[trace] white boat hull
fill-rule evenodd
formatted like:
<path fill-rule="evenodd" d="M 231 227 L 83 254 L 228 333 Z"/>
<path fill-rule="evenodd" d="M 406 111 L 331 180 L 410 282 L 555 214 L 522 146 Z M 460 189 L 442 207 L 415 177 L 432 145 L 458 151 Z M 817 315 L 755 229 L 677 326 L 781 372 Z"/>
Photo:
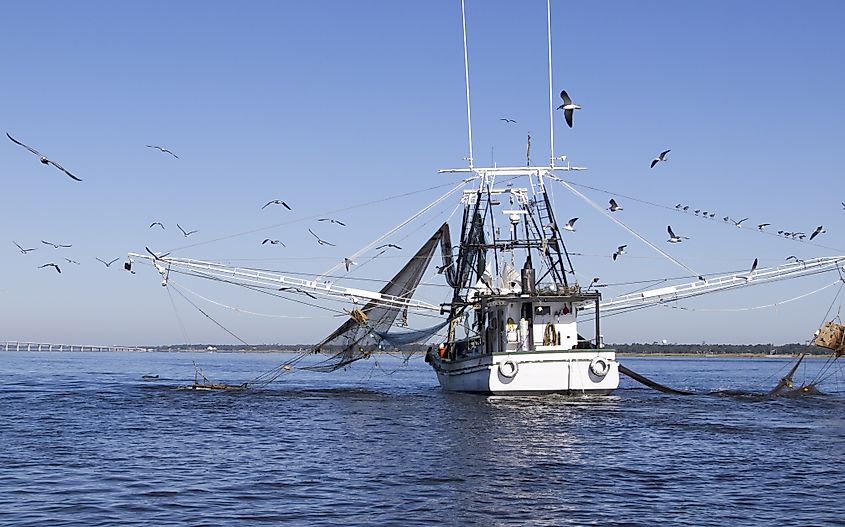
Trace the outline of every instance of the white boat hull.
<path fill-rule="evenodd" d="M 599 395 L 609 394 L 619 386 L 618 364 L 615 359 L 615 352 L 603 350 L 566 350 L 562 351 L 540 351 L 477 355 L 454 360 L 444 360 L 432 354 L 429 361 L 435 370 L 442 388 L 449 391 L 499 395 L 512 394 L 547 394 L 556 393 L 572 395 L 592 394 Z M 595 374 L 604 371 L 603 375 Z"/>

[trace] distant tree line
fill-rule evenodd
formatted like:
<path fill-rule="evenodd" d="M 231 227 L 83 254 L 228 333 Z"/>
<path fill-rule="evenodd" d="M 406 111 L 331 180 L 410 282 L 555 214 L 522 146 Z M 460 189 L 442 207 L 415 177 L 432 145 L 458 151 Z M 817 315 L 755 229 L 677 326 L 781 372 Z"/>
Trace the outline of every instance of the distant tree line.
<path fill-rule="evenodd" d="M 744 345 L 726 344 L 690 344 L 632 343 L 630 344 L 607 344 L 606 346 L 615 349 L 619 354 L 638 355 L 647 355 L 651 354 L 658 355 L 798 355 L 803 353 L 811 355 L 822 355 L 831 354 L 830 350 L 812 345 L 798 344 L 799 343 L 781 345 L 765 344 Z"/>

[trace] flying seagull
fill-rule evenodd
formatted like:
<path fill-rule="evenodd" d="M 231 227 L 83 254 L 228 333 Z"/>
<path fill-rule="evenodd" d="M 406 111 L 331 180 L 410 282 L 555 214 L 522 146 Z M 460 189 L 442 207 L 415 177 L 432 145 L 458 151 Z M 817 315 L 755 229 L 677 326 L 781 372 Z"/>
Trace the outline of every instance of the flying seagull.
<path fill-rule="evenodd" d="M 272 245 L 281 245 L 286 248 L 286 246 L 282 241 L 275 239 L 271 239 L 267 238 L 262 241 L 262 244 L 266 244 L 269 243 Z"/>
<path fill-rule="evenodd" d="M 36 250 L 35 248 L 31 248 L 25 249 L 18 244 L 17 242 L 13 241 L 14 245 L 15 244 L 22 254 L 26 254 L 29 252 Z"/>
<path fill-rule="evenodd" d="M 348 258 L 344 258 L 344 263 L 347 273 L 352 265 L 357 265 L 357 262 L 355 262 L 352 260 Z"/>
<path fill-rule="evenodd" d="M 681 209 L 683 205 L 680 203 L 675 206 L 676 209 Z"/>
<path fill-rule="evenodd" d="M 52 267 L 54 267 L 59 274 L 61 274 L 61 270 L 59 266 L 57 264 L 50 262 L 52 263 L 49 263 L 39 266 L 39 268 Z"/>
<path fill-rule="evenodd" d="M 51 164 L 63 172 L 68 176 L 74 180 L 79 181 L 83 180 L 75 176 L 68 171 L 57 163 L 49 159 L 45 156 L 36 150 L 20 142 L 13 138 L 10 134 L 6 133 L 7 137 L 13 142 L 25 148 L 34 154 L 40 157 L 40 162 L 46 165 Z"/>
<path fill-rule="evenodd" d="M 384 248 L 394 248 L 398 250 L 400 250 L 403 248 L 395 244 L 389 243 L 387 244 L 381 245 L 375 248 L 374 250 L 378 250 Z"/>
<path fill-rule="evenodd" d="M 812 241 L 817 235 L 824 233 L 826 233 L 826 231 L 824 230 L 822 225 L 819 225 L 810 236 L 810 240 Z"/>
<path fill-rule="evenodd" d="M 43 240 L 41 240 L 43 244 L 50 245 L 57 249 L 60 248 L 69 248 L 73 246 L 70 244 L 59 244 Z"/>
<path fill-rule="evenodd" d="M 668 226 L 667 227 L 668 233 L 670 237 L 667 242 L 674 243 L 679 243 L 683 241 L 685 239 L 689 239 L 688 237 L 678 236 L 672 230 L 670 225 Z"/>
<path fill-rule="evenodd" d="M 617 204 L 616 200 L 611 198 L 609 201 L 610 206 L 609 209 L 611 212 L 615 212 L 619 210 L 623 210 L 623 208 Z"/>
<path fill-rule="evenodd" d="M 346 224 L 338 220 L 331 218 L 320 218 L 316 221 L 322 222 L 329 221 L 329 222 L 334 224 L 338 224 L 342 226 L 346 226 Z"/>
<path fill-rule="evenodd" d="M 564 225 L 563 229 L 568 231 L 573 232 L 575 231 L 574 224 L 580 218 L 576 217 L 571 219 Z"/>
<path fill-rule="evenodd" d="M 573 125 L 573 114 L 574 110 L 581 109 L 581 106 L 577 104 L 573 104 L 571 99 L 565 90 L 564 90 L 559 94 L 564 103 L 557 108 L 559 110 L 564 110 L 565 121 L 571 129 Z"/>
<path fill-rule="evenodd" d="M 69 263 L 72 263 L 76 265 L 81 265 L 80 262 L 70 259 L 66 257 L 63 258 Z"/>
<path fill-rule="evenodd" d="M 160 150 L 161 152 L 169 154 L 178 159 L 180 157 L 168 149 L 161 146 L 153 145 L 145 145 L 150 148 L 154 148 Z"/>
<path fill-rule="evenodd" d="M 517 122 L 517 121 L 507 118 L 500 118 L 499 120 L 507 123 L 511 123 L 516 124 Z"/>
<path fill-rule="evenodd" d="M 745 221 L 749 219 L 750 218 L 744 218 L 738 221 L 734 221 L 734 224 L 739 228 L 741 228 L 741 224 Z"/>
<path fill-rule="evenodd" d="M 682 208 L 682 210 L 685 212 L 687 212 L 691 206 L 687 205 Z"/>
<path fill-rule="evenodd" d="M 177 226 L 183 234 L 186 237 L 190 236 L 190 235 L 195 233 L 199 231 L 198 230 L 194 230 L 188 231 L 186 232 L 177 222 Z"/>
<path fill-rule="evenodd" d="M 763 223 L 758 225 L 758 230 L 763 231 L 765 227 L 769 226 L 771 224 L 767 223 Z"/>
<path fill-rule="evenodd" d="M 157 221 L 150 224 L 149 228 L 153 228 L 152 227 L 157 225 L 161 227 L 162 230 L 166 230 L 165 229 L 164 225 L 160 222 Z"/>
<path fill-rule="evenodd" d="M 317 240 L 318 244 L 323 245 L 335 246 L 335 244 L 329 242 L 322 239 L 318 236 L 309 228 L 308 230 Z"/>
<path fill-rule="evenodd" d="M 756 257 L 747 276 L 743 276 L 742 278 L 743 278 L 747 281 L 751 280 L 752 276 L 758 265 L 758 260 Z"/>
<path fill-rule="evenodd" d="M 287 203 L 280 199 L 276 199 L 268 202 L 260 208 L 263 209 L 272 204 L 275 204 L 284 206 L 287 210 L 292 210 L 290 206 Z"/>
<path fill-rule="evenodd" d="M 124 269 L 132 274 L 135 274 L 135 271 L 132 270 L 132 266 L 133 262 L 131 258 L 130 258 L 125 262 L 124 263 Z"/>
<path fill-rule="evenodd" d="M 628 245 L 622 245 L 617 248 L 617 249 L 618 250 L 613 253 L 612 257 L 614 261 L 616 260 L 618 256 L 625 254 L 625 250 L 627 246 Z"/>
<path fill-rule="evenodd" d="M 654 168 L 657 163 L 663 161 L 667 161 L 667 157 L 666 159 L 667 154 L 672 150 L 670 149 L 660 153 L 658 157 L 654 158 L 651 163 L 650 168 Z"/>
<path fill-rule="evenodd" d="M 97 257 L 94 258 L 104 264 L 107 268 L 112 264 L 121 258 L 116 258 L 108 262 L 105 261 Z"/>

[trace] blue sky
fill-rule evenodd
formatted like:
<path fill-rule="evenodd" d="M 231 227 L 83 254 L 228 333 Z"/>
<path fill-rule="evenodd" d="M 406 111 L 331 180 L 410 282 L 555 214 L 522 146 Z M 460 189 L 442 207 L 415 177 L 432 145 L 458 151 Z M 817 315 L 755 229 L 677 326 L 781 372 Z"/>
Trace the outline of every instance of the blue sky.
<path fill-rule="evenodd" d="M 293 272 L 322 272 L 442 194 L 456 177 L 436 173 L 438 168 L 463 166 L 467 151 L 460 2 L 276 2 L 20 3 L 5 5 L 1 22 L 3 79 L 2 130 L 45 153 L 85 180 L 77 184 L 6 139 L 0 142 L 0 167 L 6 200 L 0 212 L 3 273 L 0 279 L 0 339 L 85 343 L 231 342 L 231 338 L 176 296 L 174 309 L 156 273 L 145 267 L 132 276 L 117 268 L 127 253 L 149 247 L 186 257 L 232 261 Z M 844 4 L 837 2 L 709 2 L 552 2 L 554 90 L 566 89 L 582 107 L 569 130 L 557 114 L 555 151 L 588 168 L 570 180 L 614 193 L 581 189 L 602 205 L 613 195 L 625 208 L 619 218 L 699 272 L 714 273 L 747 268 L 755 257 L 762 266 L 779 265 L 788 254 L 803 257 L 845 254 L 841 151 L 845 136 Z M 545 2 L 467 1 L 475 159 L 480 163 L 522 164 L 527 133 L 531 131 L 535 163 L 548 157 Z M 608 342 L 668 340 L 680 342 L 792 342 L 808 340 L 828 309 L 836 288 L 777 308 L 742 312 L 709 310 L 758 306 L 801 295 L 836 279 L 829 275 L 687 302 L 685 310 L 658 308 L 607 319 L 603 331 Z M 610 284 L 684 274 L 559 187 L 553 195 L 560 220 L 579 216 L 578 231 L 567 238 L 582 283 L 597 275 Z M 247 342 L 309 343 L 331 331 L 342 320 L 292 304 L 192 282 L 190 288 L 218 301 L 263 313 L 310 318 L 257 318 L 204 306 Z M 813 246 L 621 198 L 627 196 L 671 207 L 680 202 L 776 229 L 810 231 L 820 224 L 828 229 Z M 455 207 L 439 207 L 426 225 L 403 236 L 404 253 L 357 269 L 352 276 L 387 279 Z M 676 246 L 665 243 L 667 224 L 692 239 Z M 315 216 L 335 212 L 349 227 L 316 224 Z M 670 161 L 650 171 L 650 159 L 671 147 Z M 338 247 L 318 247 L 306 230 L 311 227 Z M 259 207 L 275 197 L 285 199 L 294 211 Z M 613 263 L 609 256 L 620 243 L 629 245 L 625 259 Z M 145 147 L 160 144 L 179 154 L 179 160 Z M 260 245 L 264 237 L 282 238 L 288 247 Z M 51 260 L 62 265 L 63 274 L 36 267 Z M 74 244 L 67 250 L 49 249 L 41 240 Z M 94 258 L 122 258 L 108 270 Z M 185 240 L 175 223 L 200 232 Z M 22 256 L 11 241 L 39 249 Z M 444 290 L 432 287 L 428 300 L 441 302 Z M 151 221 L 163 221 L 166 231 L 147 229 Z M 633 287 L 606 288 L 609 297 Z M 519 121 L 505 126 L 501 116 Z"/>

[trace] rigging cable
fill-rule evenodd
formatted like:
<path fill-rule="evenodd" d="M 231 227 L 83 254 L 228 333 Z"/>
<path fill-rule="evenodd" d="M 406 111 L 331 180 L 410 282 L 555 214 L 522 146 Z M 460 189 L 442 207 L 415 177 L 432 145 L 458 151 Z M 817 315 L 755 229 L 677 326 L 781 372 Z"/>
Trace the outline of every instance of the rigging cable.
<path fill-rule="evenodd" d="M 165 252 L 174 252 L 196 247 L 260 232 L 292 224 L 299 223 L 324 216 L 377 204 L 385 203 L 384 202 L 438 189 L 451 185 L 451 183 L 447 183 L 421 189 L 394 195 L 379 199 L 348 206 L 321 213 L 314 214 L 309 216 L 283 222 L 268 226 L 253 229 L 208 240 L 194 243 L 178 247 Z"/>
<path fill-rule="evenodd" d="M 179 290 L 179 286 L 174 283 L 174 290 L 185 300 L 201 313 L 223 330 L 243 344 L 249 346 L 249 344 L 245 341 L 229 330 L 224 326 L 218 322 L 207 313 L 194 303 L 188 298 Z"/>
<path fill-rule="evenodd" d="M 668 210 L 688 216 L 691 215 L 689 213 L 671 206 L 665 205 L 623 194 L 614 192 L 580 183 L 569 181 L 571 185 L 603 193 L 608 195 L 621 197 L 631 201 L 642 203 L 651 206 Z M 743 229 L 747 232 L 754 232 L 758 234 L 763 234 L 781 239 L 785 239 L 813 246 L 838 252 L 845 252 L 841 249 L 831 247 L 810 241 L 800 240 L 795 238 L 782 236 L 773 231 L 754 229 Z M 729 223 L 720 221 L 713 219 L 715 223 L 734 227 L 734 222 Z M 705 216 L 694 216 L 702 218 Z"/>
<path fill-rule="evenodd" d="M 178 323 L 181 332 L 186 343 L 191 347 L 190 339 L 189 339 L 183 322 L 180 316 L 177 308 L 174 301 L 171 293 L 169 289 L 165 288 L 167 290 L 168 296 Z"/>
<path fill-rule="evenodd" d="M 473 176 L 463 180 L 457 185 L 431 203 L 379 237 L 371 242 L 361 249 L 356 252 L 349 258 L 353 260 L 372 248 L 385 239 L 430 210 L 446 199 L 457 191 L 461 189 L 465 184 L 478 178 L 480 176 Z M 321 278 L 337 270 L 345 264 L 338 263 L 317 278 Z"/>
<path fill-rule="evenodd" d="M 619 220 L 606 212 L 603 208 L 598 205 L 589 198 L 577 190 L 564 180 L 552 175 L 548 175 L 552 179 L 559 182 L 574 194 L 579 197 L 609 219 L 627 231 L 641 241 L 680 267 L 692 273 L 692 275 L 698 277 L 703 280 L 702 275 L 681 262 L 662 250 Z"/>

